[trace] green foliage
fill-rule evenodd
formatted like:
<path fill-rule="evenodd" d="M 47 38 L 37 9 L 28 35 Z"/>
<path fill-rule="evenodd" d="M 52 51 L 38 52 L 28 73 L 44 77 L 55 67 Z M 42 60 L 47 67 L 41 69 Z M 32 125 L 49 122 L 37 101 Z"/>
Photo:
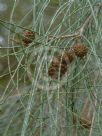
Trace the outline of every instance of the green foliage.
<path fill-rule="evenodd" d="M 21 19 L 17 19 L 15 15 L 21 1 L 14 1 L 12 9 L 10 16 L 9 22 L 4 21 L 0 19 L 0 24 L 8 30 L 8 44 L 13 45 L 9 47 L 5 47 L 0 48 L 0 50 L 6 50 L 0 54 L 0 58 L 1 62 L 5 60 L 5 67 L 0 74 L 0 88 L 2 88 L 2 91 L 0 91 L 0 136 L 72 136 L 76 135 L 81 136 L 92 136 L 101 135 L 102 124 L 101 95 L 102 71 L 101 64 L 102 58 L 101 54 L 102 46 L 101 47 L 102 39 L 102 5 L 101 1 L 97 2 L 97 0 L 67 0 L 63 1 L 59 0 L 33 0 L 30 10 L 26 9 L 25 15 L 22 15 Z M 61 54 L 67 49 L 73 46 L 76 42 L 80 41 L 88 47 L 88 54 L 82 60 L 76 57 L 74 61 L 69 65 L 69 68 L 65 75 L 60 79 L 60 72 L 58 79 L 54 80 L 48 75 L 48 71 L 51 61 L 55 55 Z M 86 115 L 89 114 L 89 120 L 92 116 L 92 124 L 90 129 L 82 128 L 82 124 L 80 122 L 81 115 L 84 115 L 83 108 L 87 99 L 88 100 L 89 109 L 88 105 L 84 111 Z M 35 39 L 28 45 L 23 44 L 22 41 L 23 36 L 22 33 L 25 29 L 35 31 Z M 73 123 L 73 116 L 77 117 L 77 121 Z M 76 38 L 76 33 L 80 40 Z M 17 22 L 13 20 L 16 18 Z"/>

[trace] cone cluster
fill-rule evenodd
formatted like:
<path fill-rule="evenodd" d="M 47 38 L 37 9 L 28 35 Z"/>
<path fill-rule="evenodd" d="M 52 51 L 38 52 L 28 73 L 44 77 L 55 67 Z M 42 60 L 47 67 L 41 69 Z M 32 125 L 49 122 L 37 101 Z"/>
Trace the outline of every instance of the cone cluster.
<path fill-rule="evenodd" d="M 70 64 L 75 58 L 76 57 L 80 58 L 81 59 L 87 55 L 88 49 L 84 44 L 75 44 L 77 45 L 73 45 L 73 47 L 70 47 L 72 48 L 66 51 L 61 55 L 54 57 L 52 61 L 48 70 L 48 75 L 53 79 L 58 79 L 59 74 L 61 78 L 68 70 L 68 68 Z"/>
<path fill-rule="evenodd" d="M 28 44 L 32 43 L 32 42 L 35 38 L 35 32 L 27 30 L 26 29 L 23 33 L 23 37 L 22 40 L 24 45 L 28 45 Z"/>

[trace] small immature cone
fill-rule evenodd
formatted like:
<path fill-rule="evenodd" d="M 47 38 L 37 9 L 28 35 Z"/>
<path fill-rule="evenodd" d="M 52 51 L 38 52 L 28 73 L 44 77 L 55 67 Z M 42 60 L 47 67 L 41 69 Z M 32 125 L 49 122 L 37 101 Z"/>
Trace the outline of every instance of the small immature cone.
<path fill-rule="evenodd" d="M 23 39 L 22 40 L 25 45 L 27 45 L 31 43 L 32 43 L 32 42 L 35 38 L 35 32 L 27 30 L 23 32 Z"/>
<path fill-rule="evenodd" d="M 80 124 L 85 128 L 90 129 L 91 128 L 92 120 L 92 115 L 93 117 L 92 112 L 92 106 L 90 101 L 89 98 L 86 98 L 85 101 L 82 112 L 81 113 L 81 117 Z"/>
<path fill-rule="evenodd" d="M 88 48 L 83 44 L 79 43 L 79 44 L 74 45 L 72 48 L 75 54 L 75 55 L 81 59 L 85 56 L 86 56 L 88 52 Z"/>
<path fill-rule="evenodd" d="M 79 119 L 80 124 L 83 128 L 90 129 L 91 128 L 92 120 L 91 122 L 90 118 L 84 117 L 77 117 L 77 115 L 73 114 L 73 124 L 76 125 L 77 125 Z"/>
<path fill-rule="evenodd" d="M 92 109 L 91 104 L 88 98 L 85 100 L 85 101 L 80 117 L 79 117 L 75 114 L 73 114 L 73 123 L 76 124 L 77 124 L 78 119 L 80 123 L 80 124 L 82 127 L 83 128 L 90 129 L 92 124 L 92 120 L 91 107 Z"/>
<path fill-rule="evenodd" d="M 91 127 L 92 122 L 91 122 L 90 118 L 81 117 L 80 120 L 80 124 L 81 124 L 83 128 L 90 129 Z"/>

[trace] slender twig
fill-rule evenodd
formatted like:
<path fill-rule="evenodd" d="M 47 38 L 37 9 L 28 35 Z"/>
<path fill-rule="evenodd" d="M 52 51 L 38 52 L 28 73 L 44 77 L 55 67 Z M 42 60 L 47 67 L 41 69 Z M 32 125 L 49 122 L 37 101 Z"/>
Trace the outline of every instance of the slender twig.
<path fill-rule="evenodd" d="M 6 24 L 16 27 L 21 28 L 21 29 L 30 31 L 31 30 L 27 28 L 16 24 L 5 21 L 1 19 L 0 20 L 0 24 L 3 25 L 1 24 Z M 10 29 L 10 31 L 11 31 L 11 30 Z M 36 31 L 36 33 L 37 33 L 37 32 Z"/>
<path fill-rule="evenodd" d="M 49 40 L 54 39 L 64 39 L 73 37 L 77 37 L 79 35 L 78 31 L 77 33 L 66 35 L 59 36 L 57 37 L 58 36 L 53 36 L 49 35 L 48 38 Z"/>
<path fill-rule="evenodd" d="M 89 23 L 93 15 L 92 16 L 92 12 L 86 19 L 85 21 L 79 29 L 78 31 L 73 34 L 66 35 L 60 36 L 56 37 L 58 36 L 49 36 L 49 40 L 53 38 L 56 39 L 64 39 L 73 37 L 75 37 L 73 38 L 82 37 L 84 31 L 86 27 Z M 102 7 L 102 3 L 98 3 L 100 4 L 97 4 L 98 8 L 98 10 Z"/>
<path fill-rule="evenodd" d="M 59 36 L 54 36 L 50 35 L 46 36 L 48 37 L 48 40 L 57 39 L 61 39 L 61 40 L 69 38 L 70 38 L 74 37 L 72 38 L 82 37 L 83 34 L 86 27 L 89 23 L 93 15 L 92 16 L 92 12 L 86 19 L 85 21 L 79 29 L 79 30 L 72 34 L 65 35 Z M 29 30 L 30 32 L 30 30 L 24 27 L 20 26 L 19 25 L 10 23 L 5 21 L 1 19 L 0 20 L 0 24 L 4 25 L 3 24 L 3 23 L 12 25 L 13 26 L 21 28 L 24 30 Z M 96 5 L 94 6 L 98 6 L 98 11 L 102 6 L 102 2 L 100 3 L 99 3 Z M 20 43 L 21 45 L 20 41 L 17 41 L 13 39 L 9 39 L 17 43 Z M 21 46 L 16 46 L 16 48 L 19 48 Z M 9 48 L 15 48 L 13 47 L 6 47 Z M 36 31 L 35 33 L 37 33 L 39 35 Z M 2 47 L 0 47 L 0 48 L 4 48 Z M 15 33 L 18 34 L 20 33 Z"/>
<path fill-rule="evenodd" d="M 81 27 L 79 31 L 80 38 L 82 36 L 86 26 L 87 26 L 90 21 L 92 17 L 92 14 L 90 14 L 84 23 Z"/>
<path fill-rule="evenodd" d="M 22 43 L 18 40 L 17 40 L 10 38 L 10 41 L 14 41 L 16 44 L 20 44 Z M 14 47 L 15 47 L 15 46 L 14 45 Z"/>
<path fill-rule="evenodd" d="M 87 18 L 83 25 L 82 25 L 78 31 L 73 34 L 66 35 L 58 36 L 59 37 L 55 36 L 49 36 L 48 38 L 49 40 L 54 39 L 64 39 L 74 37 L 74 38 L 81 37 L 83 34 L 85 28 L 88 24 L 92 16 L 92 14 L 90 14 Z"/>

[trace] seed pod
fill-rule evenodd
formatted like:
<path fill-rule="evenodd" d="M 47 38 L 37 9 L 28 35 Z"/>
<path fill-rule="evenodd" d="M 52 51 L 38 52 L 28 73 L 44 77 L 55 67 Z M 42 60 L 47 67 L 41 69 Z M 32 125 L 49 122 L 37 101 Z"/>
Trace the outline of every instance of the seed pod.
<path fill-rule="evenodd" d="M 23 39 L 22 40 L 25 45 L 27 45 L 31 43 L 32 43 L 32 42 L 35 38 L 35 32 L 27 30 L 23 32 Z"/>
<path fill-rule="evenodd" d="M 85 56 L 87 55 L 88 49 L 84 44 L 77 44 L 72 47 L 74 51 L 75 55 L 81 59 Z"/>

